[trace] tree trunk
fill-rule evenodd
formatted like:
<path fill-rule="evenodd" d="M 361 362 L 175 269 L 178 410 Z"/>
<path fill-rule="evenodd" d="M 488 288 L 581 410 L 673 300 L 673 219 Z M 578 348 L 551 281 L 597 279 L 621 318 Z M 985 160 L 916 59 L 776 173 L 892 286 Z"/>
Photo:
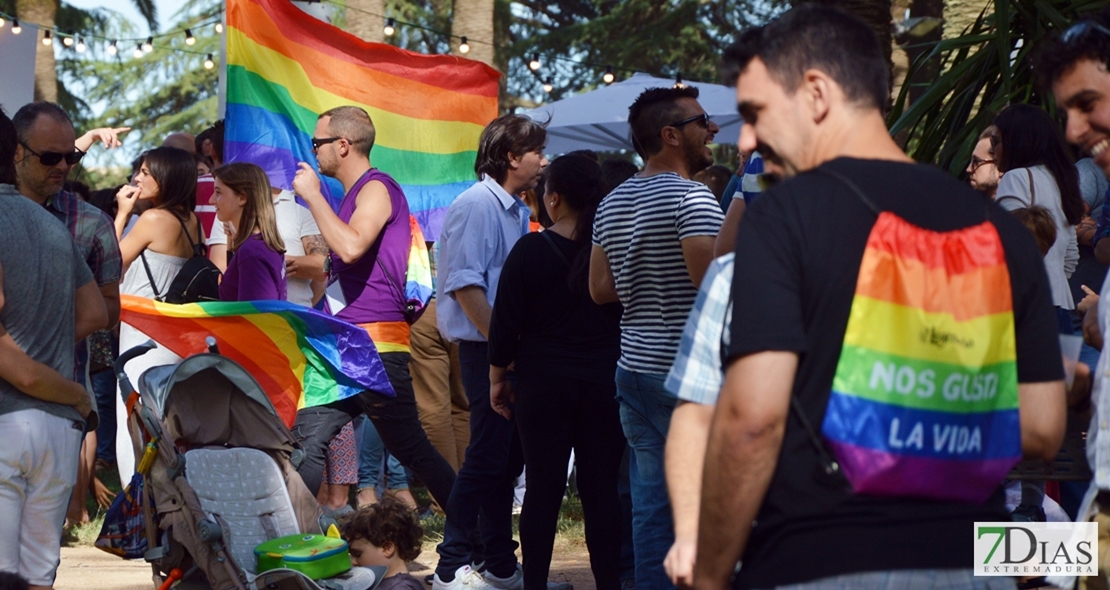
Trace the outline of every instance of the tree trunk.
<path fill-rule="evenodd" d="M 384 28 L 385 20 L 383 16 L 385 12 L 385 5 L 384 0 L 347 0 L 347 8 L 346 15 L 347 31 L 367 42 L 384 42 Z"/>
<path fill-rule="evenodd" d="M 496 68 L 495 60 L 494 33 L 494 0 L 454 0 L 454 15 L 451 32 L 453 37 L 450 41 L 453 52 L 457 54 L 461 36 L 467 36 L 470 49 L 465 57 L 483 62 Z"/>
<path fill-rule="evenodd" d="M 35 81 L 34 100 L 58 101 L 58 87 L 56 65 L 53 45 L 49 46 L 38 43 L 36 47 Z M 57 7 L 55 0 L 16 0 L 16 15 L 25 22 L 38 24 L 44 30 L 49 30 L 53 32 Z"/>

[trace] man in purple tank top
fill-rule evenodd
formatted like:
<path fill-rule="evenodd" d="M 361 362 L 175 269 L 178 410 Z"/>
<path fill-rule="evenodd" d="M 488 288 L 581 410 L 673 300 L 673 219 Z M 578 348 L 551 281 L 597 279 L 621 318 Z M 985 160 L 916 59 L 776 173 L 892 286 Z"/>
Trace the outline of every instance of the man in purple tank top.
<path fill-rule="evenodd" d="M 330 276 L 327 292 L 327 310 L 337 317 L 366 329 L 375 343 L 396 396 L 391 398 L 373 390 L 326 406 L 302 409 L 297 416 L 293 431 L 305 449 L 306 457 L 298 471 L 314 495 L 319 490 L 328 443 L 346 423 L 364 412 L 372 420 L 388 451 L 422 480 L 437 503 L 445 508 L 456 476 L 449 463 L 433 448 L 420 424 L 408 366 L 410 325 L 406 322 L 404 285 L 412 236 L 407 201 L 399 185 L 388 175 L 371 167 L 369 155 L 375 139 L 375 128 L 368 114 L 360 107 L 342 106 L 320 114 L 312 142 L 322 174 L 338 179 L 346 192 L 337 215 L 321 192 L 321 181 L 309 164 L 301 163 L 293 183 L 294 190 L 306 203 L 332 253 L 325 263 Z"/>

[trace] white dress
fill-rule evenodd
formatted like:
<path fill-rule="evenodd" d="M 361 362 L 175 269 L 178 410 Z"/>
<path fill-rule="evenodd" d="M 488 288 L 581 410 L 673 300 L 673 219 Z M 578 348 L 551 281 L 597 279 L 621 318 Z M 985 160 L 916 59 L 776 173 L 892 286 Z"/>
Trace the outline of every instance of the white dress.
<path fill-rule="evenodd" d="M 125 402 L 120 391 L 116 405 L 117 427 L 116 453 L 121 485 L 126 486 L 135 472 L 136 464 L 136 451 L 127 427 Z M 164 294 L 187 260 L 186 258 L 157 253 L 147 249 L 143 254 L 148 263 L 159 293 Z M 149 368 L 160 365 L 175 364 L 183 359 L 163 347 L 159 347 L 127 363 L 124 369 L 133 386 L 137 388 L 141 374 Z M 136 258 L 131 264 L 120 285 L 120 293 L 148 298 L 155 298 L 142 258 Z M 120 353 L 149 340 L 149 336 L 125 322 L 120 323 Z"/>

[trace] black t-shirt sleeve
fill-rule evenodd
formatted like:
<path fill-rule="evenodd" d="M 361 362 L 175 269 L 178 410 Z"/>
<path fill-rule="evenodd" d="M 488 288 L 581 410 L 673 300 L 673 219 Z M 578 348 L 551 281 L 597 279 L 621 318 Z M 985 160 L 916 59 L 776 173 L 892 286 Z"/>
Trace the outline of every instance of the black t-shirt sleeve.
<path fill-rule="evenodd" d="M 992 213 L 992 221 L 999 232 L 1005 249 L 1013 296 L 1018 379 L 1019 383 L 1030 383 L 1060 380 L 1064 378 L 1058 335 L 1058 327 L 1048 279 L 1043 260 L 1030 233 L 1009 213 L 995 207 Z"/>
<path fill-rule="evenodd" d="M 533 240 L 529 234 L 517 241 L 507 257 L 501 273 L 493 306 L 488 340 L 490 363 L 495 366 L 506 367 L 514 361 L 517 353 L 517 346 L 523 327 L 528 299 L 527 292 L 529 261 L 535 264 L 534 256 L 530 256 Z"/>
<path fill-rule="evenodd" d="M 733 310 L 728 358 L 730 362 L 743 355 L 770 350 L 803 352 L 807 346 L 802 298 L 801 231 L 797 219 L 791 216 L 786 200 L 789 195 L 781 186 L 766 193 L 748 209 L 738 231 L 732 292 Z"/>

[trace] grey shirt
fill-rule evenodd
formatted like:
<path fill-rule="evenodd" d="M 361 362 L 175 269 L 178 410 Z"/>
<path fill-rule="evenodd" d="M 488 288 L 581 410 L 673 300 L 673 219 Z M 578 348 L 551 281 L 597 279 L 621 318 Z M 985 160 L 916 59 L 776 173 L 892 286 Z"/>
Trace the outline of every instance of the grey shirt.
<path fill-rule="evenodd" d="M 16 342 L 30 357 L 51 367 L 63 375 L 73 375 L 75 336 L 75 290 L 93 280 L 93 275 L 66 227 L 41 206 L 20 195 L 12 185 L 0 184 L 0 266 L 3 272 L 4 305 L 0 312 L 0 321 Z M 63 418 L 84 422 L 74 407 L 43 401 L 26 395 L 0 378 L 0 415 L 28 409 L 37 409 Z"/>

